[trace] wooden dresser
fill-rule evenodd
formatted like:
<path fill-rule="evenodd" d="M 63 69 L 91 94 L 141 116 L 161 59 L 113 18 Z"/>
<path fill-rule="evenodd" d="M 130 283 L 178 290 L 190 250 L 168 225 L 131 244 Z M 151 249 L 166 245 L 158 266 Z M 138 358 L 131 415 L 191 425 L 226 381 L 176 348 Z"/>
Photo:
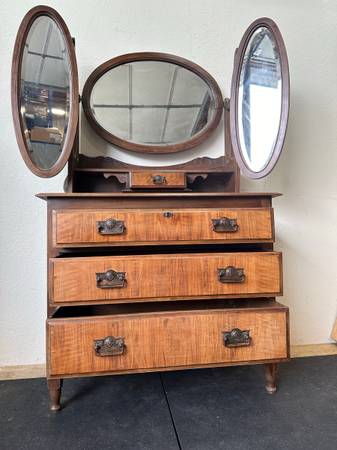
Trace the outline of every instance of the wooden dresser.
<path fill-rule="evenodd" d="M 230 99 L 224 99 L 216 80 L 202 67 L 179 56 L 151 52 L 133 53 L 115 57 L 98 66 L 88 77 L 80 97 L 74 40 L 61 16 L 51 7 L 39 6 L 28 11 L 20 26 L 14 48 L 12 71 L 12 110 L 17 142 L 26 165 L 37 176 L 49 178 L 59 173 L 68 162 L 68 174 L 64 186 L 65 193 L 47 193 L 37 195 L 47 202 L 48 255 L 47 377 L 52 410 L 60 409 L 62 379 L 71 377 L 169 370 L 242 364 L 265 364 L 267 393 L 276 392 L 276 364 L 289 358 L 288 309 L 274 300 L 282 294 L 282 255 L 274 250 L 275 233 L 272 201 L 279 193 L 240 193 L 240 173 L 253 179 L 268 176 L 280 156 L 286 132 L 289 107 L 289 77 L 287 55 L 282 37 L 275 23 L 269 18 L 258 19 L 248 27 L 235 54 Z M 169 165 L 163 165 L 161 156 L 190 150 L 207 141 L 220 123 L 224 127 L 224 152 L 215 158 L 204 156 L 191 155 L 178 165 L 166 155 Z M 97 147 L 105 140 L 110 145 L 108 154 L 95 157 L 81 153 L 81 135 L 79 127 L 79 104 L 97 136 Z M 113 158 L 115 147 L 143 156 L 143 166 Z M 157 166 L 148 166 L 150 153 Z"/>
<path fill-rule="evenodd" d="M 275 391 L 276 363 L 289 359 L 288 320 L 288 309 L 275 301 L 275 296 L 282 295 L 282 253 L 273 251 L 274 231 L 272 200 L 277 194 L 225 193 L 151 193 L 75 194 L 39 194 L 40 198 L 47 200 L 48 212 L 48 303 L 47 342 L 48 380 L 53 410 L 60 407 L 61 378 L 88 375 L 96 375 L 258 363 L 266 364 L 266 390 L 271 393 Z"/>

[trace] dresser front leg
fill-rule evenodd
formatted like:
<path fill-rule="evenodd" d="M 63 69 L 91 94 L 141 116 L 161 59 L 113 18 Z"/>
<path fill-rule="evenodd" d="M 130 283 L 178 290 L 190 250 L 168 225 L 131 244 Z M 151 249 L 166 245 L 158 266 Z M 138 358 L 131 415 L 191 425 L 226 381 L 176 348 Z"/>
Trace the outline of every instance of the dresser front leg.
<path fill-rule="evenodd" d="M 47 379 L 47 383 L 49 392 L 50 400 L 50 410 L 53 411 L 57 411 L 61 409 L 60 402 L 63 379 Z"/>
<path fill-rule="evenodd" d="M 266 389 L 269 394 L 271 394 L 275 393 L 277 389 L 276 382 L 276 377 L 278 368 L 278 364 L 274 363 L 267 363 L 269 364 L 265 364 L 265 369 L 266 385 Z"/>

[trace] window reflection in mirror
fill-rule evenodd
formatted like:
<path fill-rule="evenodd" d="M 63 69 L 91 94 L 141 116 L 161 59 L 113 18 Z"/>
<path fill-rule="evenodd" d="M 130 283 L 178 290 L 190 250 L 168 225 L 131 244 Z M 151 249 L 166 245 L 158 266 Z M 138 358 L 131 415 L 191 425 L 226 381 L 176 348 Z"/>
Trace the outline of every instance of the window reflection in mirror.
<path fill-rule="evenodd" d="M 47 16 L 40 16 L 35 20 L 30 29 L 27 37 L 23 54 L 21 74 L 21 114 L 24 132 L 31 159 L 40 169 L 50 169 L 56 162 L 60 156 L 65 138 L 69 116 L 69 98 L 70 92 L 69 81 L 70 75 L 69 58 L 65 46 L 65 42 L 56 23 Z"/>
<path fill-rule="evenodd" d="M 90 106 L 94 117 L 98 124 L 110 133 L 124 140 L 140 144 L 165 146 L 186 141 L 203 130 L 208 125 L 215 113 L 214 99 L 211 90 L 203 79 L 191 71 L 179 65 L 161 61 L 134 61 L 111 69 L 98 79 L 92 90 L 90 101 Z"/>
<path fill-rule="evenodd" d="M 259 27 L 253 34 L 245 52 L 240 78 L 238 101 L 238 123 L 240 144 L 242 155 L 249 168 L 255 172 L 259 172 L 266 166 L 270 159 L 274 148 L 280 124 L 282 91 L 280 59 L 276 44 L 270 31 L 264 27 Z"/>

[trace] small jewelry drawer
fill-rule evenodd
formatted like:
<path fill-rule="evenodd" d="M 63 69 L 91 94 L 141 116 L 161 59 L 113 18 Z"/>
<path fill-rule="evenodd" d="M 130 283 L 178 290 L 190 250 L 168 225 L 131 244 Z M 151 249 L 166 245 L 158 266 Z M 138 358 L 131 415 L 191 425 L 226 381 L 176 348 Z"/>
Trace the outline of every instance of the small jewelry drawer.
<path fill-rule="evenodd" d="M 247 252 L 243 253 L 212 253 L 115 256 L 54 258 L 50 259 L 49 280 L 49 298 L 51 304 L 75 302 L 80 303 L 95 302 L 156 301 L 162 299 L 219 298 L 229 296 L 239 297 L 258 296 L 256 297 L 282 295 L 282 276 L 281 253 L 275 252 Z"/>
<path fill-rule="evenodd" d="M 169 304 L 158 304 L 154 310 L 150 305 L 107 305 L 94 308 L 88 312 L 80 312 L 88 315 L 84 317 L 64 317 L 54 318 L 47 321 L 49 376 L 63 376 L 81 374 L 94 374 L 114 372 L 158 370 L 174 368 L 195 367 L 206 365 L 220 365 L 283 360 L 289 358 L 288 343 L 288 309 L 276 302 L 264 299 L 253 302 L 237 300 L 228 308 L 229 302 L 176 302 Z M 72 314 L 67 307 L 62 309 L 68 309 L 66 315 Z"/>
<path fill-rule="evenodd" d="M 72 210 L 63 209 L 53 211 L 52 220 L 52 239 L 54 247 L 102 246 L 121 245 L 136 245 L 184 243 L 211 243 L 270 242 L 274 241 L 273 208 L 253 208 L 195 209 L 146 209 L 138 210 L 134 209 Z"/>
<path fill-rule="evenodd" d="M 186 180 L 185 173 L 174 172 L 158 171 L 149 172 L 147 171 L 140 171 L 138 172 L 132 172 L 130 175 L 130 187 L 133 188 L 153 189 L 164 188 L 162 189 L 178 188 L 182 189 L 186 187 Z"/>

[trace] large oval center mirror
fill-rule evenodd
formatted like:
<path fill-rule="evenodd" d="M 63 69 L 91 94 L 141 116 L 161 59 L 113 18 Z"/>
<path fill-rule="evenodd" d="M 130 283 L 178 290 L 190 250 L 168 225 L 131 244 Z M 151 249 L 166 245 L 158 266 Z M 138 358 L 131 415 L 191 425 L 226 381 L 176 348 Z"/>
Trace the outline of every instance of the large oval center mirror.
<path fill-rule="evenodd" d="M 217 125 L 221 114 L 222 105 L 220 92 L 214 80 L 204 71 L 193 70 L 173 62 L 162 60 L 134 60 L 123 64 L 113 65 L 96 79 L 89 79 L 84 90 L 84 108 L 89 120 L 96 130 L 109 141 L 129 150 L 165 153 L 181 150 L 196 145 L 205 132 Z"/>
<path fill-rule="evenodd" d="M 247 39 L 241 45 L 241 60 L 237 76 L 234 96 L 236 100 L 233 113 L 235 113 L 235 129 L 231 132 L 235 135 L 238 149 L 238 162 L 244 174 L 257 178 L 264 176 L 271 171 L 279 156 L 283 143 L 288 115 L 289 80 L 287 59 L 282 39 L 276 26 L 270 19 L 265 19 L 270 22 L 269 26 L 259 26 L 254 28 Z"/>

